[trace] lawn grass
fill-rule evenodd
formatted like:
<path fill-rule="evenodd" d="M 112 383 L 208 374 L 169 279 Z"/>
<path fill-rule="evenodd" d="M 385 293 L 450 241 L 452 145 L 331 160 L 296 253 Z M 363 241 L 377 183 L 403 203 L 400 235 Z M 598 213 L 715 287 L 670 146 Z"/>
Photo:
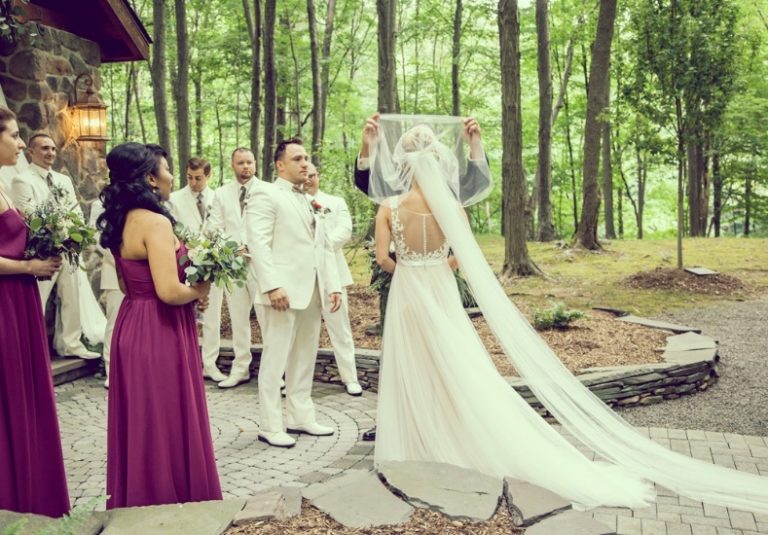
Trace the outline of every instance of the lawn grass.
<path fill-rule="evenodd" d="M 703 266 L 738 278 L 749 286 L 749 290 L 740 294 L 716 295 L 705 295 L 676 291 L 634 289 L 623 284 L 623 280 L 633 274 L 661 267 L 674 267 L 676 263 L 676 244 L 674 239 L 638 240 L 617 240 L 604 243 L 604 251 L 596 253 L 560 247 L 554 243 L 528 243 L 530 255 L 547 277 L 515 278 L 506 286 L 507 292 L 515 302 L 536 309 L 549 306 L 553 302 L 564 302 L 569 307 L 587 309 L 596 306 L 608 306 L 643 315 L 655 316 L 670 310 L 703 306 L 720 301 L 742 300 L 768 294 L 768 238 L 689 238 L 684 241 L 684 266 Z M 481 235 L 477 239 L 496 273 L 501 270 L 504 256 L 504 240 L 501 236 Z M 367 252 L 361 247 L 348 249 L 347 256 L 356 283 L 367 285 L 370 278 Z"/>

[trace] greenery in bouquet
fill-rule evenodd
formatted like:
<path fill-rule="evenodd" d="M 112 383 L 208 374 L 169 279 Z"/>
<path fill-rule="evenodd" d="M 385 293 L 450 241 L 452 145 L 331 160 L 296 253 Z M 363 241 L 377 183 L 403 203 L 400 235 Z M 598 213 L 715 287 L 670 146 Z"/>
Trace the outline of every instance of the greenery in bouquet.
<path fill-rule="evenodd" d="M 179 264 L 185 267 L 186 281 L 191 284 L 208 281 L 229 291 L 235 286 L 244 287 L 248 276 L 247 255 L 243 253 L 242 246 L 235 241 L 227 238 L 219 231 L 206 231 L 200 234 L 194 234 L 181 224 L 177 224 L 176 231 L 177 235 L 186 245 L 187 253 L 179 258 Z"/>
<path fill-rule="evenodd" d="M 26 217 L 26 223 L 29 229 L 29 234 L 25 252 L 25 258 L 38 258 L 42 259 L 54 256 L 61 256 L 71 264 L 73 268 L 79 265 L 80 256 L 84 249 L 96 243 L 96 229 L 87 224 L 81 212 L 75 207 L 66 207 L 61 202 L 62 196 L 61 192 L 53 191 L 48 200 L 34 208 Z"/>

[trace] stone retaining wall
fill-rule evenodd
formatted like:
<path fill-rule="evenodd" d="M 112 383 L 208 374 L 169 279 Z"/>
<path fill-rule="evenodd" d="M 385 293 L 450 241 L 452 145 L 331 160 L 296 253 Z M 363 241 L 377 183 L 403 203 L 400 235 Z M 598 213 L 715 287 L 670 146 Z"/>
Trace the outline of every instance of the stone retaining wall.
<path fill-rule="evenodd" d="M 577 376 L 579 380 L 610 407 L 626 407 L 652 404 L 705 390 L 716 381 L 719 375 L 717 369 L 719 358 L 717 347 L 684 351 L 669 351 L 664 354 L 666 362 L 657 364 L 592 368 Z M 379 369 L 379 351 L 359 349 L 357 353 L 358 376 L 363 389 L 376 392 L 378 387 Z M 341 384 L 332 350 L 320 349 L 315 370 L 315 380 L 324 383 Z M 507 378 L 511 386 L 534 408 L 545 417 L 551 417 L 521 378 Z M 224 349 L 218 363 L 223 372 L 228 373 L 232 362 L 231 351 Z M 251 364 L 251 376 L 257 376 L 261 353 L 261 346 L 254 346 L 252 350 L 254 358 Z"/>

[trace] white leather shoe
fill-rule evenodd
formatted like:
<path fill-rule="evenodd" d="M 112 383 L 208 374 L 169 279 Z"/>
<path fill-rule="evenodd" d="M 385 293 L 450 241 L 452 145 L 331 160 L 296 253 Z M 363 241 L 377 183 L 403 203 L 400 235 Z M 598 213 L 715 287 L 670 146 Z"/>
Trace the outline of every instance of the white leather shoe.
<path fill-rule="evenodd" d="M 290 448 L 296 445 L 296 440 L 285 432 L 274 432 L 276 433 L 259 432 L 258 436 L 258 440 L 275 447 Z"/>
<path fill-rule="evenodd" d="M 227 379 L 227 375 L 223 373 L 216 367 L 210 368 L 204 367 L 203 374 L 204 378 L 210 379 L 213 381 L 218 383 Z"/>
<path fill-rule="evenodd" d="M 247 382 L 251 379 L 249 375 L 234 375 L 230 374 L 227 378 L 217 384 L 219 388 L 231 388 L 243 383 Z"/>
<path fill-rule="evenodd" d="M 92 351 L 88 350 L 84 345 L 81 345 L 64 352 L 59 352 L 63 356 L 73 356 L 84 359 L 89 360 L 94 359 L 101 358 L 102 354 Z"/>
<path fill-rule="evenodd" d="M 305 434 L 313 436 L 328 436 L 332 435 L 336 432 L 332 427 L 324 426 L 315 422 L 312 423 L 298 426 L 290 427 L 286 430 L 290 433 L 299 434 Z"/>
<path fill-rule="evenodd" d="M 363 390 L 360 384 L 356 382 L 352 382 L 345 385 L 346 391 L 349 395 L 357 397 L 362 395 Z"/>

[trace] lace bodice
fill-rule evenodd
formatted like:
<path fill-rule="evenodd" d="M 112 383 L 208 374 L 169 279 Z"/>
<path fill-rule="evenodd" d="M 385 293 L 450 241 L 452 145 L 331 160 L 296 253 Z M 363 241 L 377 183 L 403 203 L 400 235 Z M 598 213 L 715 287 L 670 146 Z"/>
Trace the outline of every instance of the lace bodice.
<path fill-rule="evenodd" d="M 390 200 L 391 213 L 392 239 L 394 243 L 398 264 L 409 265 L 439 265 L 445 262 L 448 256 L 449 247 L 444 235 L 432 214 L 424 214 L 412 211 L 398 205 L 397 199 Z"/>

